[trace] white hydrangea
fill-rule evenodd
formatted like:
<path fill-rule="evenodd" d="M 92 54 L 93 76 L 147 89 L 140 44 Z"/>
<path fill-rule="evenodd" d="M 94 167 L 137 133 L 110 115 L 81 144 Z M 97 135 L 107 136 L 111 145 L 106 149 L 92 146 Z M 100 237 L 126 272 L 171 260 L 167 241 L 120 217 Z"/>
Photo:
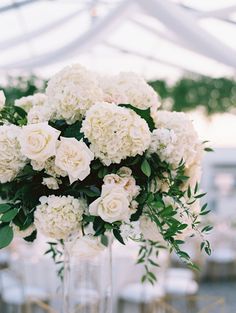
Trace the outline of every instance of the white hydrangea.
<path fill-rule="evenodd" d="M 59 184 L 63 183 L 62 182 L 62 181 L 54 177 L 44 177 L 42 183 L 42 185 L 44 185 L 48 187 L 48 189 L 56 190 L 59 189 Z"/>
<path fill-rule="evenodd" d="M 102 101 L 103 97 L 103 93 L 98 84 L 96 79 L 96 75 L 83 67 L 79 65 L 73 65 L 65 68 L 52 77 L 49 82 L 46 91 L 48 97 L 48 101 L 49 105 L 55 109 L 55 119 L 65 119 L 68 124 L 72 124 L 76 121 L 82 119 L 86 112 L 93 104 L 97 102 Z"/>
<path fill-rule="evenodd" d="M 107 166 L 113 163 L 120 163 L 122 159 L 138 155 L 141 155 L 146 151 L 150 144 L 151 140 L 151 134 L 145 120 L 140 117 L 133 111 L 113 104 L 101 103 L 97 103 L 88 110 L 81 130 L 89 141 L 91 143 L 90 148 L 94 153 L 96 157 L 100 159 Z"/>
<path fill-rule="evenodd" d="M 44 196 L 39 199 L 40 203 L 37 207 L 34 215 L 35 219 L 35 227 L 39 230 L 45 235 L 51 238 L 59 240 L 62 239 L 67 239 L 71 235 L 80 231 L 82 218 L 83 214 L 86 209 L 87 205 L 85 200 L 81 198 L 77 199 L 71 196 L 59 196 L 51 195 L 48 197 Z"/>
<path fill-rule="evenodd" d="M 156 109 L 160 106 L 160 102 L 157 94 L 149 84 L 140 76 L 132 72 L 123 72 L 113 77 L 101 77 L 99 81 L 104 93 L 104 101 L 108 102 L 112 102 L 118 104 L 123 103 L 130 104 L 140 109 L 154 108 Z"/>
<path fill-rule="evenodd" d="M 152 133 L 152 137 L 151 144 L 148 151 L 150 153 L 148 154 L 157 153 L 162 161 L 165 161 L 172 157 L 173 153 L 175 153 L 175 146 L 177 139 L 177 138 L 174 131 L 170 129 L 164 128 L 157 128 L 159 129 L 155 129 Z"/>
<path fill-rule="evenodd" d="M 41 106 L 35 106 L 30 109 L 27 116 L 27 120 L 28 124 L 34 124 L 38 123 L 47 122 L 51 119 L 53 113 L 51 109 L 48 105 L 43 105 Z"/>
<path fill-rule="evenodd" d="M 36 171 L 40 171 L 45 170 L 45 173 L 55 178 L 62 177 L 60 176 L 65 177 L 67 176 L 67 172 L 55 165 L 55 157 L 51 157 L 44 162 L 40 162 L 33 160 L 31 160 L 31 164 L 34 170 Z"/>
<path fill-rule="evenodd" d="M 1 89 L 0 92 L 0 111 L 4 108 L 5 104 L 6 98 L 3 91 Z"/>
<path fill-rule="evenodd" d="M 26 160 L 25 156 L 23 156 L 18 138 L 21 132 L 21 128 L 17 126 L 13 125 L 4 125 L 0 127 L 0 183 L 4 183 L 12 181 L 16 177 L 19 172 L 26 164 Z"/>
<path fill-rule="evenodd" d="M 15 106 L 21 107 L 23 109 L 27 112 L 29 112 L 31 108 L 35 107 L 36 106 L 43 106 L 45 105 L 47 101 L 47 97 L 45 94 L 41 93 L 37 93 L 31 96 L 22 97 L 22 98 L 15 100 Z"/>
<path fill-rule="evenodd" d="M 14 236 L 14 237 L 25 238 L 30 236 L 36 229 L 35 225 L 34 224 L 30 225 L 27 229 L 23 230 L 20 230 L 19 226 L 18 226 L 13 223 L 11 225 L 13 230 Z"/>
<path fill-rule="evenodd" d="M 158 111 L 156 114 L 154 119 L 157 130 L 153 132 L 151 148 L 152 152 L 157 147 L 157 152 L 161 158 L 176 167 L 177 167 L 182 159 L 185 163 L 186 169 L 194 163 L 201 163 L 202 154 L 203 150 L 202 145 L 194 128 L 192 122 L 185 113 L 180 112 L 176 112 Z M 166 131 L 162 130 L 166 128 Z"/>

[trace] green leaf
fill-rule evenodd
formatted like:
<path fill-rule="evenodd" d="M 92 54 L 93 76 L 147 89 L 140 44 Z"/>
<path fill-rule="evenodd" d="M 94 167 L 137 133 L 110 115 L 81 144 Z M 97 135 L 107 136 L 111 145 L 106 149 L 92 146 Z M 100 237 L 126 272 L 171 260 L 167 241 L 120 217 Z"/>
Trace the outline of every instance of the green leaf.
<path fill-rule="evenodd" d="M 207 211 L 202 211 L 200 214 L 201 216 L 206 215 L 212 211 L 210 210 L 205 210 Z"/>
<path fill-rule="evenodd" d="M 132 110 L 136 113 L 143 119 L 146 121 L 149 127 L 150 131 L 153 131 L 155 129 L 155 125 L 153 120 L 151 116 L 151 112 L 150 108 L 146 109 L 147 110 L 142 110 L 135 107 L 130 104 L 119 104 L 119 106 L 127 108 Z"/>
<path fill-rule="evenodd" d="M 115 237 L 121 244 L 125 245 L 124 241 L 121 235 L 119 230 L 117 229 L 113 229 L 113 233 Z"/>
<path fill-rule="evenodd" d="M 207 147 L 203 149 L 207 152 L 213 152 L 215 151 L 211 148 Z"/>
<path fill-rule="evenodd" d="M 188 224 L 182 224 L 178 226 L 178 230 L 183 230 L 187 228 L 188 226 Z"/>
<path fill-rule="evenodd" d="M 83 133 L 80 132 L 82 124 L 80 121 L 78 121 L 72 125 L 68 126 L 64 132 L 63 131 L 62 136 L 72 138 L 76 138 L 77 140 L 81 140 L 83 137 Z"/>
<path fill-rule="evenodd" d="M 188 186 L 187 193 L 188 198 L 191 198 L 191 194 L 192 195 L 190 186 Z"/>
<path fill-rule="evenodd" d="M 152 176 L 151 175 L 151 168 L 149 162 L 148 163 L 147 159 L 144 159 L 141 165 L 141 169 L 144 174 L 148 177 Z"/>
<path fill-rule="evenodd" d="M 108 237 L 106 235 L 102 235 L 101 238 L 101 243 L 105 246 L 107 247 L 109 242 Z"/>
<path fill-rule="evenodd" d="M 32 232 L 32 234 L 24 238 L 25 241 L 29 242 L 33 242 L 37 237 L 37 231 L 36 230 Z"/>
<path fill-rule="evenodd" d="M 10 209 L 11 209 L 11 205 L 6 203 L 2 203 L 4 204 L 0 204 L 0 213 L 4 213 Z"/>
<path fill-rule="evenodd" d="M 88 188 L 84 188 L 80 190 L 85 193 L 87 196 L 92 198 L 100 196 L 100 192 L 99 189 L 93 190 Z"/>
<path fill-rule="evenodd" d="M 19 211 L 18 209 L 13 209 L 11 210 L 10 210 L 3 214 L 0 218 L 1 221 L 4 222 L 9 222 L 13 220 L 15 218 Z"/>
<path fill-rule="evenodd" d="M 27 112 L 22 108 L 17 106 L 15 106 L 13 107 L 15 111 L 21 118 L 25 118 L 27 116 Z"/>
<path fill-rule="evenodd" d="M 193 197 L 196 199 L 201 198 L 205 196 L 206 194 L 207 193 L 203 193 L 201 194 L 200 194 L 196 196 Z"/>
<path fill-rule="evenodd" d="M 6 226 L 0 227 L 0 249 L 7 247 L 11 242 L 13 238 L 13 232 L 12 228 L 8 225 L 4 225 Z"/>
<path fill-rule="evenodd" d="M 98 177 L 102 179 L 103 178 L 108 174 L 108 169 L 106 167 L 102 167 L 98 172 Z"/>

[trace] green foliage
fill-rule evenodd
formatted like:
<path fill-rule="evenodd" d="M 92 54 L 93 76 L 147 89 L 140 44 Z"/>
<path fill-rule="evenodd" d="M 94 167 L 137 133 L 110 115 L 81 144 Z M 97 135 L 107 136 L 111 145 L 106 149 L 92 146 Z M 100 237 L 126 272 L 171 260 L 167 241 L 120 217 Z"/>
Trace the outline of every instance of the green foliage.
<path fill-rule="evenodd" d="M 135 112 L 142 118 L 146 121 L 148 125 L 150 130 L 153 131 L 155 129 L 155 125 L 150 113 L 150 108 L 146 109 L 147 110 L 142 110 L 135 107 L 129 104 L 119 104 L 119 106 L 127 108 L 133 110 Z"/>
<path fill-rule="evenodd" d="M 11 227 L 7 224 L 3 223 L 1 224 L 0 225 L 0 249 L 4 248 L 10 244 L 13 238 L 13 231 Z"/>
<path fill-rule="evenodd" d="M 151 173 L 151 168 L 147 159 L 144 159 L 141 165 L 141 169 L 144 174 L 148 177 L 150 177 Z"/>
<path fill-rule="evenodd" d="M 176 111 L 190 111 L 202 106 L 208 115 L 216 113 L 231 112 L 235 112 L 236 108 L 236 84 L 235 80 L 226 78 L 214 78 L 202 76 L 193 76 L 179 79 L 174 85 L 169 85 L 163 80 L 158 80 L 150 82 L 150 84 L 157 92 L 161 98 L 163 107 L 165 107 L 166 103 L 171 103 L 171 110 Z"/>
<path fill-rule="evenodd" d="M 41 92 L 45 90 L 46 85 L 46 81 L 45 80 L 40 78 L 33 75 L 29 76 L 21 76 L 17 77 L 9 76 L 6 84 L 0 86 L 0 90 L 3 90 L 6 96 L 7 105 L 8 104 L 13 104 L 15 100 L 20 98 L 26 96 L 32 95 L 37 92 Z"/>
<path fill-rule="evenodd" d="M 48 242 L 49 248 L 45 253 L 45 255 L 47 254 L 51 255 L 52 258 L 54 262 L 57 267 L 57 273 L 60 279 L 63 280 L 64 269 L 63 262 L 63 253 L 64 245 L 63 241 L 59 242 Z"/>
<path fill-rule="evenodd" d="M 22 108 L 12 105 L 7 105 L 9 106 L 5 106 L 3 110 L 0 111 L 0 125 L 2 125 L 6 123 L 10 123 L 16 125 L 22 126 L 26 124 L 27 124 L 27 120 L 26 116 L 27 114 Z"/>

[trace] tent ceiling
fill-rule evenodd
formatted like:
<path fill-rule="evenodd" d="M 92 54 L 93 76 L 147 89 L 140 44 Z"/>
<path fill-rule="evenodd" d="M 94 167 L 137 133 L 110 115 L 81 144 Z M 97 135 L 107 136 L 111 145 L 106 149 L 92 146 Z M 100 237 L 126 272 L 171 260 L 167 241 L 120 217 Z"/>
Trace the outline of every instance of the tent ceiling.
<path fill-rule="evenodd" d="M 0 69 L 3 74 L 10 71 L 34 70 L 41 72 L 53 71 L 66 64 L 78 61 L 90 66 L 106 71 L 110 70 L 111 66 L 125 69 L 132 69 L 143 72 L 146 76 L 153 77 L 158 72 L 163 76 L 178 75 L 178 73 L 184 71 L 216 76 L 221 75 L 234 75 L 236 66 L 236 41 L 236 0 L 132 0 L 86 0 L 82 1 L 70 0 L 24 0 L 12 1 L 2 0 L 0 6 L 0 25 L 1 29 L 0 52 Z"/>

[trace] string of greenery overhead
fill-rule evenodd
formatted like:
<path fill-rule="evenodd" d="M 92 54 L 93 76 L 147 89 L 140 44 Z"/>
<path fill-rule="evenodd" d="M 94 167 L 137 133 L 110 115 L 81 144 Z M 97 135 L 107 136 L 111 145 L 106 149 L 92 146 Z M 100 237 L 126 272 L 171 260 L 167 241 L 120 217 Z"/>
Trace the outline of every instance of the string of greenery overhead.
<path fill-rule="evenodd" d="M 190 111 L 199 108 L 199 107 L 204 108 L 205 114 L 210 115 L 215 113 L 230 112 L 236 113 L 236 81 L 228 78 L 213 78 L 202 76 L 197 76 L 193 77 L 186 77 L 180 79 L 171 85 L 164 80 L 159 80 L 148 82 L 158 93 L 162 102 L 162 108 L 169 109 L 176 111 Z M 0 89 L 3 89 L 7 98 L 8 103 L 13 103 L 15 99 L 25 96 L 31 95 L 37 92 L 45 91 L 46 81 L 36 76 L 29 76 L 27 77 L 9 77 L 7 83 L 4 85 L 0 86 Z"/>

